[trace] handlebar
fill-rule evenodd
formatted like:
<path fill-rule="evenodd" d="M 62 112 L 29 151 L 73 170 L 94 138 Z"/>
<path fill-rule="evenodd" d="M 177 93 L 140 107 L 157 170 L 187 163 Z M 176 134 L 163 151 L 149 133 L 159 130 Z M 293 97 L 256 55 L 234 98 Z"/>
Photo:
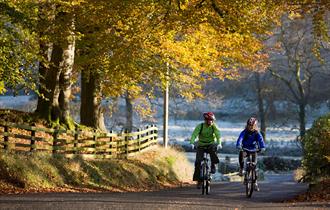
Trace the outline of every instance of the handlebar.
<path fill-rule="evenodd" d="M 241 148 L 240 151 L 250 152 L 250 153 L 254 152 L 258 153 L 261 152 L 261 149 L 259 149 L 253 150 L 253 151 L 246 148 Z"/>

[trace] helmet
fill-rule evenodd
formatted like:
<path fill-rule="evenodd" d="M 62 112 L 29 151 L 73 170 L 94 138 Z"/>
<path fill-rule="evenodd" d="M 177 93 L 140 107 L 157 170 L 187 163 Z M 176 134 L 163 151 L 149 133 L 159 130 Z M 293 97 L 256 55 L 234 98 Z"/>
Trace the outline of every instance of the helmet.
<path fill-rule="evenodd" d="M 208 121 L 212 121 L 216 120 L 215 115 L 211 112 L 207 112 L 203 113 L 203 115 L 204 119 Z"/>
<path fill-rule="evenodd" d="M 258 122 L 256 118 L 252 117 L 248 119 L 247 122 L 247 126 L 255 126 L 257 123 Z"/>

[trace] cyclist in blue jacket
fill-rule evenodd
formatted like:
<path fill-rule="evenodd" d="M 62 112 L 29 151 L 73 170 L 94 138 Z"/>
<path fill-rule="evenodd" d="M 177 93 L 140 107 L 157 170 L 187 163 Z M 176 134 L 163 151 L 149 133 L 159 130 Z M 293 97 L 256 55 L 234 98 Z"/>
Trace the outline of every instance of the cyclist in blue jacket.
<path fill-rule="evenodd" d="M 252 117 L 247 120 L 247 123 L 245 128 L 240 134 L 238 140 L 237 138 L 236 148 L 239 149 L 239 163 L 240 167 L 239 171 L 239 175 L 242 176 L 243 174 L 244 159 L 243 158 L 250 154 L 252 155 L 252 160 L 255 164 L 257 161 L 257 153 L 258 151 L 262 151 L 262 153 L 265 149 L 265 145 L 264 140 L 262 136 L 258 130 L 257 119 L 253 117 Z M 255 183 L 255 187 L 258 192 L 259 190 L 257 183 Z"/>

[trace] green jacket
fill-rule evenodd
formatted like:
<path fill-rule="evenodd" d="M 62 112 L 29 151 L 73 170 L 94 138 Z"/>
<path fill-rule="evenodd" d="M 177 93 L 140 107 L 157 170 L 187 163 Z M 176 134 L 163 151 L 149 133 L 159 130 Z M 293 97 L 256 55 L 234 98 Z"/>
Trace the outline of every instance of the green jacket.
<path fill-rule="evenodd" d="M 193 132 L 190 140 L 190 144 L 193 144 L 195 140 L 197 137 L 197 135 L 199 140 L 198 142 L 198 146 L 205 146 L 216 143 L 219 144 L 221 143 L 220 136 L 220 132 L 218 128 L 214 122 L 211 126 L 209 126 L 205 123 L 201 123 L 198 125 L 197 125 Z M 203 124 L 203 128 L 201 132 L 202 125 Z M 216 137 L 216 141 L 215 143 L 215 139 Z"/>

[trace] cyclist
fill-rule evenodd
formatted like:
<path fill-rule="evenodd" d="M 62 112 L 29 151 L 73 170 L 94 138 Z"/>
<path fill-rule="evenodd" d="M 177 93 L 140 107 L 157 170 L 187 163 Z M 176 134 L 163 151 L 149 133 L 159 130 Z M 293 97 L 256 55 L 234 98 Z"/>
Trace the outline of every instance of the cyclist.
<path fill-rule="evenodd" d="M 243 175 L 244 157 L 251 154 L 252 158 L 252 163 L 253 161 L 256 165 L 257 159 L 257 151 L 260 149 L 261 152 L 265 151 L 265 145 L 264 140 L 262 136 L 258 130 L 257 119 L 253 117 L 252 117 L 247 120 L 247 121 L 245 129 L 241 132 L 238 139 L 237 140 L 236 146 L 239 151 L 239 166 L 240 164 L 239 175 L 241 176 Z M 257 182 L 256 182 L 254 187 L 256 191 L 259 191 L 259 188 Z"/>
<path fill-rule="evenodd" d="M 207 112 L 203 114 L 204 122 L 197 125 L 193 132 L 191 137 L 190 142 L 192 149 L 194 149 L 194 142 L 198 135 L 197 153 L 196 151 L 195 169 L 193 177 L 193 181 L 197 181 L 197 186 L 199 189 L 201 184 L 200 175 L 200 169 L 205 148 L 210 155 L 211 163 L 211 173 L 215 173 L 216 169 L 215 165 L 220 162 L 216 153 L 217 149 L 221 149 L 222 147 L 220 137 L 220 132 L 218 128 L 214 122 L 216 118 L 212 112 Z"/>

